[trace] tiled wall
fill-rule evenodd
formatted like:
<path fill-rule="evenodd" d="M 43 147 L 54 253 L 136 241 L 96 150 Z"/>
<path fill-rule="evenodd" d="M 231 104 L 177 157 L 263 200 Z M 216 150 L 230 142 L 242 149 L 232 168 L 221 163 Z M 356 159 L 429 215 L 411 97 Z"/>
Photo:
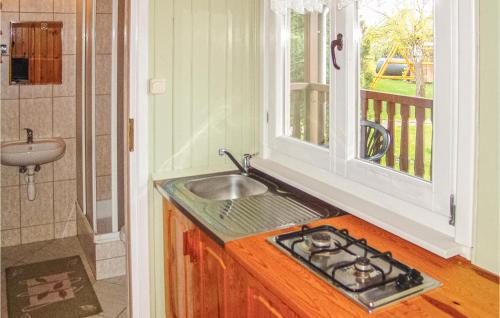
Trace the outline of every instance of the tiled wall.
<path fill-rule="evenodd" d="M 112 0 L 100 0 L 96 2 L 95 41 L 96 92 L 95 101 L 96 109 L 95 113 L 96 123 L 96 196 L 97 201 L 111 199 L 111 86 L 112 80 L 111 76 L 112 54 Z"/>
<path fill-rule="evenodd" d="M 1 43 L 10 45 L 8 37 L 10 29 L 9 25 L 10 21 L 47 20 L 63 21 L 63 85 L 41 85 L 35 86 L 9 85 L 8 79 L 9 69 L 8 57 L 3 57 L 1 69 L 1 141 L 25 140 L 26 136 L 23 127 L 33 128 L 35 138 L 52 137 L 63 137 L 67 146 L 65 156 L 58 161 L 44 165 L 36 177 L 37 196 L 35 201 L 28 201 L 24 176 L 19 174 L 16 167 L 1 167 L 1 236 L 2 246 L 9 246 L 76 235 L 76 215 L 75 211 L 76 183 L 75 160 L 76 162 L 75 123 L 76 116 L 75 107 L 75 0 L 2 0 L 3 8 L 1 15 L 2 31 Z"/>

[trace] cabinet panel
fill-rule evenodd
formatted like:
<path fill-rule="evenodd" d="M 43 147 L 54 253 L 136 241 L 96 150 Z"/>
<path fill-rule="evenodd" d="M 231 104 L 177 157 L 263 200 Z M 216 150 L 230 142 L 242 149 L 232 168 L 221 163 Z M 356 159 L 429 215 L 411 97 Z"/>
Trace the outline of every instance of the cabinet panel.
<path fill-rule="evenodd" d="M 209 318 L 211 317 L 224 318 L 230 317 L 228 304 L 230 297 L 228 292 L 229 284 L 229 276 L 230 268 L 228 268 L 227 259 L 224 252 L 217 245 L 201 233 L 201 256 L 200 260 L 201 264 L 200 268 L 201 286 L 201 316 Z"/>
<path fill-rule="evenodd" d="M 15 22 L 11 23 L 11 52 L 10 83 L 37 84 L 62 84 L 62 39 L 61 35 L 62 27 L 62 22 L 46 21 L 48 22 Z"/>
<path fill-rule="evenodd" d="M 252 278 L 249 280 L 248 289 L 247 310 L 246 317 L 251 318 L 251 317 L 268 318 L 293 318 L 298 317 L 295 313 L 276 297 L 260 284 Z"/>
<path fill-rule="evenodd" d="M 165 254 L 165 260 L 166 268 L 165 272 L 166 282 L 166 291 L 167 317 L 183 318 L 186 317 L 194 317 L 194 284 L 195 286 L 194 274 L 196 267 L 192 260 L 190 253 L 192 246 L 196 246 L 196 227 L 166 201 L 164 204 Z"/>
<path fill-rule="evenodd" d="M 165 199 L 164 205 L 166 301 L 166 316 L 178 318 L 192 317 L 213 318 L 295 318 L 296 314 L 255 279 L 217 244 L 200 230 Z"/>

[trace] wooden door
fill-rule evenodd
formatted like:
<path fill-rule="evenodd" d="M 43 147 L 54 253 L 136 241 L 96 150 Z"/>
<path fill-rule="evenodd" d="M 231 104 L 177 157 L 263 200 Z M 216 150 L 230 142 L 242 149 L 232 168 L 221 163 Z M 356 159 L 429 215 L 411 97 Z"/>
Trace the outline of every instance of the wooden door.
<path fill-rule="evenodd" d="M 271 293 L 253 278 L 248 278 L 246 318 L 254 317 L 265 318 L 293 318 L 298 317 L 295 313 L 278 298 Z"/>
<path fill-rule="evenodd" d="M 194 308 L 194 297 L 195 293 L 194 282 L 194 274 L 196 262 L 193 256 L 197 254 L 195 248 L 197 245 L 197 236 L 198 230 L 190 221 L 165 200 L 164 207 L 165 252 L 166 306 L 166 316 L 176 318 L 195 317 Z"/>
<path fill-rule="evenodd" d="M 200 270 L 194 275 L 199 274 L 198 279 L 200 283 L 200 302 L 197 304 L 200 308 L 200 315 L 204 318 L 222 318 L 235 317 L 230 312 L 229 303 L 232 296 L 229 292 L 230 285 L 230 274 L 232 263 L 222 248 L 204 234 L 200 232 Z"/>

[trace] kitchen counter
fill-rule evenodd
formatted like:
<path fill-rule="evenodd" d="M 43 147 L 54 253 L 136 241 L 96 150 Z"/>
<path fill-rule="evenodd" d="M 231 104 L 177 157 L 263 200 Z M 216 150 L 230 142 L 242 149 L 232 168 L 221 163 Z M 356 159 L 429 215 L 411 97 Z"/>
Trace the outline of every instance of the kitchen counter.
<path fill-rule="evenodd" d="M 427 274 L 441 282 L 442 286 L 418 296 L 384 308 L 370 314 L 287 255 L 265 240 L 271 236 L 300 229 L 296 227 L 267 233 L 226 243 L 223 249 L 253 276 L 298 314 L 302 317 L 423 317 L 499 317 L 499 281 L 498 277 L 475 267 L 462 257 L 444 259 L 360 219 L 350 215 L 338 217 L 314 222 L 310 226 L 330 225 L 340 229 L 345 228 L 356 238 L 366 238 L 373 247 L 382 251 L 392 251 L 394 257 L 409 266 Z"/>

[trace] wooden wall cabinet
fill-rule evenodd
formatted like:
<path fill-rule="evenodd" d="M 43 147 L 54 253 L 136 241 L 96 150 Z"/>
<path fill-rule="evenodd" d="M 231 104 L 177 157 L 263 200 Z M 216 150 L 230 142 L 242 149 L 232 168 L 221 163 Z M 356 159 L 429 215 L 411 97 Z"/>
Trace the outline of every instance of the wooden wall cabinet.
<path fill-rule="evenodd" d="M 269 291 L 243 268 L 216 243 L 190 221 L 167 200 L 164 200 L 165 271 L 166 297 L 166 316 L 178 318 L 192 317 L 215 318 L 294 318 L 298 316 L 278 298 Z"/>
<path fill-rule="evenodd" d="M 10 38 L 11 43 L 10 60 L 10 84 L 62 84 L 62 40 L 61 35 L 63 23 L 54 21 L 49 21 L 45 22 L 12 22 Z"/>

